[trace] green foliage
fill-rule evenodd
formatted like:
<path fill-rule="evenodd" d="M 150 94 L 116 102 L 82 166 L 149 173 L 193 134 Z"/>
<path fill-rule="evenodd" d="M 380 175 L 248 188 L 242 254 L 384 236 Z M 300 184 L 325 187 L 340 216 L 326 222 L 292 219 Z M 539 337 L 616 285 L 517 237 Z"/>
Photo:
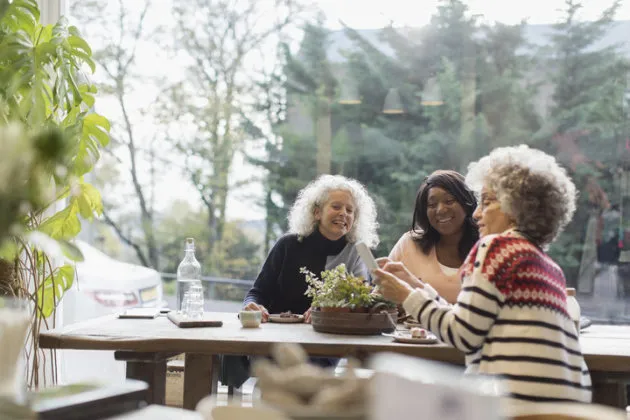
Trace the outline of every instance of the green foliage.
<path fill-rule="evenodd" d="M 468 162 L 486 153 L 491 146 L 524 140 L 538 128 L 531 101 L 535 89 L 522 81 L 530 59 L 520 53 L 524 46 L 523 27 L 498 26 L 494 28 L 482 28 L 469 14 L 463 2 L 454 0 L 442 3 L 429 26 L 422 31 L 399 31 L 393 28 L 383 29 L 381 39 L 394 53 L 387 56 L 357 31 L 346 27 L 345 34 L 352 42 L 352 47 L 344 51 L 346 63 L 331 63 L 327 58 L 331 33 L 321 27 L 321 22 L 307 26 L 298 52 L 294 54 L 284 49 L 285 66 L 278 80 L 285 80 L 287 109 L 292 117 L 275 121 L 275 133 L 283 140 L 270 142 L 268 162 L 257 162 L 268 170 L 268 196 L 281 196 L 281 204 L 267 199 L 267 215 L 284 231 L 284 221 L 298 190 L 315 177 L 314 169 L 317 146 L 314 136 L 317 106 L 324 91 L 331 97 L 332 172 L 355 178 L 367 186 L 378 207 L 381 241 L 376 253 L 387 254 L 403 232 L 409 229 L 417 189 L 425 177 L 436 169 L 453 169 L 465 171 Z M 433 107 L 422 106 L 420 99 L 430 78 L 436 78 L 445 105 Z M 390 88 L 398 89 L 406 112 L 400 116 L 382 114 L 384 100 Z M 357 106 L 334 103 L 343 84 L 354 84 L 362 101 Z M 493 105 L 495 100 L 504 96 L 509 98 Z M 479 78 L 471 77 L 479 67 Z"/>
<path fill-rule="evenodd" d="M 321 273 L 321 280 L 313 273 L 309 271 L 304 267 L 300 268 L 300 273 L 304 274 L 308 287 L 305 295 L 312 298 L 312 306 L 317 308 L 328 307 L 347 307 L 352 309 L 365 308 L 371 308 L 376 302 L 376 295 L 372 294 L 374 288 L 365 281 L 364 277 L 357 277 L 347 272 L 345 264 L 340 264 L 335 268 L 330 270 L 326 270 Z"/>
<path fill-rule="evenodd" d="M 344 83 L 354 83 L 362 102 L 356 105 L 331 104 L 332 124 L 332 172 L 356 178 L 367 186 L 378 207 L 381 244 L 375 252 L 386 255 L 401 234 L 409 229 L 416 190 L 424 178 L 436 169 L 454 169 L 465 173 L 468 163 L 496 147 L 527 143 L 553 154 L 568 167 L 580 192 L 579 205 L 573 221 L 550 250 L 552 257 L 562 266 L 570 284 L 578 277 L 583 249 L 594 244 L 584 244 L 584 230 L 590 217 L 599 217 L 609 204 L 619 202 L 618 168 L 628 166 L 624 149 L 628 126 L 623 98 L 629 66 L 615 45 L 598 47 L 612 24 L 619 2 L 614 2 L 595 22 L 582 22 L 577 15 L 581 4 L 568 0 L 564 18 L 554 26 L 549 43 L 539 51 L 526 42 L 527 25 L 481 25 L 469 12 L 463 0 L 441 1 L 429 25 L 421 30 L 383 29 L 380 37 L 392 54 L 385 54 L 357 31 L 346 27 L 345 34 L 354 44 L 342 53 L 347 57 L 345 63 L 332 63 L 327 60 L 331 34 L 322 28 L 320 22 L 307 27 L 298 51 L 295 55 L 285 49 L 285 67 L 276 80 L 284 81 L 288 94 L 284 111 L 292 117 L 274 119 L 274 133 L 282 139 L 270 142 L 269 160 L 262 165 L 268 170 L 266 206 L 269 220 L 285 231 L 286 216 L 298 190 L 316 176 L 305 168 L 314 168 L 317 147 L 314 134 L 313 106 L 322 95 L 321 86 L 329 86 L 332 99 Z M 384 97 L 392 86 L 398 89 L 406 111 L 403 115 L 382 115 Z M 422 106 L 419 100 L 430 77 L 437 81 L 443 101 L 441 106 Z M 549 109 L 535 108 L 534 103 L 551 90 L 554 103 Z"/>
<path fill-rule="evenodd" d="M 29 197 L 12 196 L 15 202 L 25 201 L 30 205 L 17 207 L 23 212 L 11 222 L 11 233 L 26 238 L 16 243 L 23 245 L 3 247 L 3 257 L 11 259 L 20 256 L 24 251 L 35 256 L 44 250 L 43 261 L 61 256 L 77 260 L 82 258 L 80 252 L 69 241 L 79 233 L 81 226 L 79 217 L 91 220 L 102 212 L 101 196 L 96 189 L 82 180 L 82 176 L 90 171 L 100 155 L 100 149 L 109 143 L 109 122 L 103 117 L 93 112 L 95 88 L 83 72 L 85 66 L 94 71 L 95 65 L 91 57 L 91 50 L 75 26 L 70 26 L 64 18 L 53 25 L 40 25 L 37 3 L 33 0 L 15 0 L 5 9 L 0 21 L 0 121 L 4 124 L 20 124 L 29 135 L 19 135 L 21 173 L 4 172 L 2 182 L 9 181 Z M 36 267 L 26 268 L 24 276 L 36 276 L 39 313 L 45 317 L 51 315 L 63 293 L 72 284 L 73 272 L 66 265 L 50 272 L 43 263 Z M 2 167 L 11 166 L 17 156 L 3 149 Z M 50 206 L 67 197 L 66 207 L 51 215 Z M 11 212 L 3 211 L 3 216 Z M 59 255 L 49 254 L 58 251 Z"/>
<path fill-rule="evenodd" d="M 539 136 L 539 146 L 556 155 L 567 167 L 578 189 L 581 193 L 573 220 L 558 240 L 551 247 L 550 254 L 563 268 L 570 284 L 575 285 L 580 275 L 580 264 L 584 250 L 597 244 L 585 242 L 585 230 L 591 216 L 599 219 L 612 203 L 619 203 L 620 190 L 613 185 L 617 170 L 627 165 L 627 156 L 623 153 L 627 131 L 627 117 L 624 107 L 623 96 L 627 88 L 626 77 L 630 68 L 630 63 L 620 54 L 616 45 L 598 47 L 608 31 L 613 27 L 615 14 L 619 6 L 619 2 L 614 2 L 594 22 L 583 22 L 577 17 L 582 4 L 572 0 L 568 0 L 563 19 L 554 26 L 550 43 L 544 51 L 548 76 L 554 82 L 553 105 L 550 118 Z"/>
<path fill-rule="evenodd" d="M 52 315 L 54 310 L 66 291 L 70 289 L 74 281 L 74 267 L 67 264 L 57 268 L 49 275 L 45 279 L 40 285 L 36 293 L 37 301 L 37 305 L 41 310 L 41 315 L 46 318 Z"/>
<path fill-rule="evenodd" d="M 45 220 L 38 226 L 38 230 L 54 239 L 64 240 L 68 240 L 77 236 L 81 230 L 81 224 L 80 217 L 92 221 L 95 215 L 100 215 L 102 212 L 102 205 L 99 192 L 90 184 L 86 183 L 81 183 L 72 188 L 77 190 L 77 194 L 71 195 L 68 206 Z"/>
<path fill-rule="evenodd" d="M 183 246 L 185 238 L 190 237 L 195 238 L 196 256 L 202 266 L 202 275 L 207 276 L 213 276 L 240 279 L 255 279 L 261 264 L 260 241 L 255 239 L 237 222 L 227 222 L 222 240 L 210 250 L 208 243 L 208 233 L 207 216 L 204 210 L 196 210 L 192 208 L 185 202 L 176 201 L 168 212 L 164 214 L 157 232 L 157 241 L 162 244 L 160 265 L 164 272 L 175 273 L 183 257 Z"/>

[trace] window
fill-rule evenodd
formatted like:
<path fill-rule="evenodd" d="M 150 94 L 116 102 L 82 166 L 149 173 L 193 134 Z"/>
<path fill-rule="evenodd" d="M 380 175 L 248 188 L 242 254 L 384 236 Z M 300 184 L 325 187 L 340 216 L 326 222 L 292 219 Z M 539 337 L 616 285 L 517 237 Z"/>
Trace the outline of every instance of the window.
<path fill-rule="evenodd" d="M 102 91 L 96 107 L 112 121 L 112 145 L 93 175 L 107 205 L 103 224 L 86 229 L 85 237 L 100 238 L 99 246 L 123 259 L 173 275 L 182 256 L 184 237 L 194 236 L 205 276 L 252 281 L 273 241 L 287 229 L 286 214 L 299 189 L 320 173 L 340 173 L 365 183 L 378 205 L 381 243 L 375 254 L 385 255 L 410 226 L 416 190 L 426 175 L 437 169 L 453 169 L 465 173 L 468 164 L 496 147 L 526 143 L 554 154 L 571 174 L 580 192 L 579 207 L 572 222 L 549 252 L 563 268 L 569 286 L 576 287 L 584 315 L 601 322 L 630 321 L 630 195 L 629 66 L 630 5 L 549 1 L 542 5 L 453 0 L 422 2 L 422 7 L 400 0 L 363 5 L 360 16 L 349 2 L 319 0 L 320 14 L 292 0 L 277 10 L 270 1 L 216 2 L 189 0 L 116 2 L 70 1 L 71 15 L 92 46 L 99 66 L 94 78 Z M 244 286 L 222 283 L 213 289 L 213 298 L 240 301 Z"/>

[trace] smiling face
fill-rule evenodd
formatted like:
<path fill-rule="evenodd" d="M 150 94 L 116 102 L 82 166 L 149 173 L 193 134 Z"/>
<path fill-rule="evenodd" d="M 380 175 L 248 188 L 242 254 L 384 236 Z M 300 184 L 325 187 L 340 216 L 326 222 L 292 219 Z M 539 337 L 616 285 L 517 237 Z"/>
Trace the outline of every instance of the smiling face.
<path fill-rule="evenodd" d="M 480 238 L 488 235 L 501 233 L 515 226 L 513 219 L 502 210 L 500 203 L 497 199 L 496 193 L 489 188 L 484 186 L 481 192 L 481 199 L 477 208 L 473 214 L 473 218 L 477 221 Z"/>
<path fill-rule="evenodd" d="M 466 214 L 464 209 L 454 196 L 445 189 L 438 187 L 432 187 L 429 191 L 427 199 L 427 217 L 431 226 L 442 236 L 447 236 L 457 234 L 461 232 L 465 220 Z"/>
<path fill-rule="evenodd" d="M 348 191 L 342 190 L 334 190 L 329 193 L 326 202 L 320 207 L 316 207 L 314 216 L 318 223 L 318 228 L 321 234 L 328 239 L 333 240 L 338 240 L 350 231 L 354 222 L 356 206 L 352 196 Z"/>

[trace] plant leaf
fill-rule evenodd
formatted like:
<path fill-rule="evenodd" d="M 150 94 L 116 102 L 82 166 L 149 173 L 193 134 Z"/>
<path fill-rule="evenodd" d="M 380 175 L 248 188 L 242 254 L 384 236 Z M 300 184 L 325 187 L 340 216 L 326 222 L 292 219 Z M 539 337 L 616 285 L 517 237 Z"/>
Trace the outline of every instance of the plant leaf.
<path fill-rule="evenodd" d="M 60 239 L 67 240 L 75 237 L 81 231 L 81 224 L 78 217 L 79 211 L 79 207 L 76 200 L 71 200 L 69 205 L 65 208 L 44 221 L 38 228 L 39 232 L 47 235 L 53 239 Z"/>
<path fill-rule="evenodd" d="M 9 239 L 4 241 L 0 246 L 0 258 L 5 260 L 10 261 L 14 260 L 19 254 L 19 249 L 15 241 Z"/>
<path fill-rule="evenodd" d="M 59 240 L 58 242 L 65 257 L 75 262 L 79 262 L 84 261 L 84 257 L 81 251 L 74 243 L 67 241 L 63 240 Z"/>
<path fill-rule="evenodd" d="M 74 163 L 73 174 L 80 176 L 90 171 L 95 163 L 100 157 L 100 153 L 99 148 L 108 145 L 110 140 L 109 135 L 110 125 L 108 120 L 100 115 L 95 113 L 90 113 L 83 117 L 81 133 Z M 76 118 L 81 118 L 79 113 Z"/>
<path fill-rule="evenodd" d="M 40 316 L 46 318 L 50 316 L 65 293 L 66 291 L 70 289 L 74 281 L 75 275 L 75 270 L 72 265 L 66 264 L 54 270 L 39 286 L 37 292 L 37 303 L 40 310 Z"/>
<path fill-rule="evenodd" d="M 100 192 L 92 185 L 88 183 L 82 183 L 80 187 L 82 192 L 77 196 L 72 199 L 77 201 L 80 213 L 83 218 L 89 220 L 93 220 L 95 214 L 101 216 L 103 209 Z"/>

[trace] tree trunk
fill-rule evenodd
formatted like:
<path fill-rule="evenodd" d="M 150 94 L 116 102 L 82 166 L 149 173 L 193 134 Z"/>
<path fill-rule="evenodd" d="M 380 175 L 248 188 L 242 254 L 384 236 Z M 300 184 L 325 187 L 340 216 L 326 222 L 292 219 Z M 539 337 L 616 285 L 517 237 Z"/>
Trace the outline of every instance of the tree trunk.
<path fill-rule="evenodd" d="M 152 268 L 159 270 L 159 256 L 158 249 L 154 233 L 154 229 L 152 217 L 150 213 L 143 211 L 141 216 L 143 229 L 146 241 L 147 250 L 149 263 L 150 263 Z"/>
<path fill-rule="evenodd" d="M 473 160 L 474 154 L 475 118 L 476 88 L 476 71 L 474 49 L 474 45 L 468 45 L 466 49 L 465 56 L 463 60 L 461 91 L 461 101 L 460 116 L 461 120 L 460 127 L 460 135 L 458 149 L 459 160 L 458 165 L 458 169 L 464 174 L 468 165 Z"/>
<path fill-rule="evenodd" d="M 263 242 L 264 250 L 264 255 L 267 256 L 270 250 L 270 243 L 273 230 L 273 220 L 274 218 L 272 214 L 273 204 L 271 196 L 272 192 L 271 186 L 267 185 L 266 188 L 265 204 L 266 212 L 265 223 L 264 244 Z"/>
<path fill-rule="evenodd" d="M 330 102 L 327 98 L 320 101 L 317 113 L 317 118 L 315 128 L 316 132 L 317 152 L 316 158 L 317 170 L 317 175 L 329 174 L 331 170 L 331 158 L 332 154 L 331 150 L 332 146 L 331 117 Z"/>

